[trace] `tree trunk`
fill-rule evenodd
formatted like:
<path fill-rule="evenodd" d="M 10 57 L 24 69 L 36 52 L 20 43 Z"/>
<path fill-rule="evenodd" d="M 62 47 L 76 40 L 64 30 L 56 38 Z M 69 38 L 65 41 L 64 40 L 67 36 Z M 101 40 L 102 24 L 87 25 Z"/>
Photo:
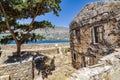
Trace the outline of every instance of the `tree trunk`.
<path fill-rule="evenodd" d="M 14 54 L 13 52 L 13 56 L 17 57 L 21 55 L 21 43 L 20 42 L 16 42 L 17 50 Z"/>
<path fill-rule="evenodd" d="M 17 45 L 17 55 L 20 56 L 21 54 L 21 44 L 19 42 Z"/>

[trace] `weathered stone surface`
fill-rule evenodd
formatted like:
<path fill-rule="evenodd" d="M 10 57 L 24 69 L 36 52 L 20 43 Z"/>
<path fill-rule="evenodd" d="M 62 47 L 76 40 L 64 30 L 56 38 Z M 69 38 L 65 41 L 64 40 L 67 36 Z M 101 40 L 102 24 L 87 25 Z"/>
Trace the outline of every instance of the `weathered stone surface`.
<path fill-rule="evenodd" d="M 71 55 L 69 52 L 65 54 L 60 54 L 55 56 L 55 69 L 56 70 L 52 71 L 52 75 L 50 75 L 46 78 L 44 79 L 47 80 L 65 80 L 76 70 L 72 67 L 71 60 Z"/>
<path fill-rule="evenodd" d="M 120 54 L 120 49 L 118 49 L 117 52 L 115 52 L 100 59 L 98 64 L 91 66 L 90 67 L 82 68 L 78 70 L 74 73 L 73 73 L 69 79 L 67 80 L 119 80 L 120 78 L 120 66 L 119 68 L 120 64 L 120 59 L 118 57 Z"/>
<path fill-rule="evenodd" d="M 63 55 L 66 51 L 66 49 L 70 48 L 70 45 L 67 43 L 62 43 L 64 44 L 59 43 L 57 44 L 43 44 L 45 45 L 41 44 L 34 44 L 36 45 L 32 44 L 26 44 L 28 45 L 24 44 L 21 46 L 22 50 L 22 53 L 28 53 L 32 54 L 37 52 L 38 53 L 42 53 L 54 56 L 57 54 L 63 53 Z M 12 56 L 12 53 L 16 51 L 16 45 L 2 45 L 2 53 L 0 57 L 0 65 L 4 63 L 4 61 L 8 59 L 8 56 Z"/>
<path fill-rule="evenodd" d="M 58 47 L 63 47 L 64 45 L 64 47 L 68 46 L 69 48 L 69 43 L 61 43 L 63 44 L 59 43 L 54 43 L 56 44 L 43 44 L 45 45 L 41 44 L 23 44 L 21 47 L 23 51 L 30 50 L 34 51 L 48 49 Z M 12 44 L 8 44 L 10 45 L 1 45 L 1 50 L 3 51 L 12 50 L 10 51 L 15 51 L 16 49 L 16 45 Z"/>
<path fill-rule="evenodd" d="M 34 60 L 34 68 L 33 66 L 34 72 L 34 78 L 37 79 L 38 77 L 38 79 L 42 78 L 43 79 L 48 77 L 48 75 L 52 74 L 52 71 L 55 70 L 55 66 L 54 57 L 49 55 L 41 54 L 43 55 L 39 54 L 35 57 L 34 58 L 33 62 Z"/>
<path fill-rule="evenodd" d="M 0 76 L 9 75 L 11 80 L 33 80 L 34 77 L 34 80 L 43 80 L 43 78 L 47 80 L 51 79 L 47 77 L 49 77 L 52 73 L 53 74 L 55 68 L 55 74 L 58 70 L 61 71 L 61 70 L 63 71 L 56 74 L 57 75 L 53 75 L 54 77 L 50 78 L 52 79 L 52 80 L 59 74 L 63 74 L 62 75 L 64 76 L 68 75 L 67 76 L 73 72 L 71 64 L 71 57 L 69 52 L 69 56 L 67 56 L 67 52 L 69 51 L 69 44 L 47 44 L 43 45 L 23 45 L 22 48 L 23 51 L 21 57 L 17 58 L 13 58 L 11 53 L 9 52 L 13 52 L 15 50 L 16 46 L 14 45 L 3 45 L 2 48 L 3 53 L 0 58 Z M 41 53 L 43 49 L 47 54 Z M 63 69 L 65 69 L 61 66 L 65 65 L 66 69 L 64 70 L 62 70 Z M 32 57 L 33 59 L 32 58 L 31 63 L 28 59 Z M 56 53 L 57 54 L 54 54 L 54 49 L 55 49 Z M 23 60 L 21 62 L 20 64 L 19 60 Z M 4 63 L 9 63 L 7 64 L 2 64 Z M 49 52 L 50 52 L 52 54 L 47 53 Z M 53 52 L 51 52 L 49 51 L 53 51 Z M 24 60 L 25 62 L 25 63 L 23 62 Z M 28 77 L 28 78 L 26 77 L 27 75 Z M 32 49 L 33 51 L 30 50 Z M 61 67 L 63 68 L 58 68 Z M 7 51 L 6 49 L 7 47 Z M 35 51 L 34 49 L 35 47 Z M 59 76 L 61 77 L 63 76 Z M 59 78 L 58 76 L 57 78 Z M 28 79 L 29 78 L 31 79 Z"/>
<path fill-rule="evenodd" d="M 80 12 L 73 20 L 70 25 L 70 47 L 72 55 L 72 59 L 73 67 L 78 68 L 76 69 L 83 67 L 89 66 L 97 63 L 97 62 L 100 58 L 113 52 L 116 47 L 120 47 L 120 30 L 119 26 L 120 20 L 120 5 L 118 4 L 114 4 L 112 5 L 108 2 L 94 2 L 96 3 L 91 3 L 86 5 Z"/>
<path fill-rule="evenodd" d="M 5 77 L 1 80 L 9 80 L 8 78 L 3 75 L 9 75 L 10 80 L 29 80 L 33 80 L 33 76 L 32 72 L 33 74 L 32 67 L 32 62 L 30 58 L 30 61 L 24 61 L 20 63 L 21 62 L 6 64 L 4 64 L 0 66 L 0 76 L 4 76 Z"/>
<path fill-rule="evenodd" d="M 10 79 L 9 75 L 2 75 L 4 76 L 0 76 L 0 80 L 10 80 Z"/>

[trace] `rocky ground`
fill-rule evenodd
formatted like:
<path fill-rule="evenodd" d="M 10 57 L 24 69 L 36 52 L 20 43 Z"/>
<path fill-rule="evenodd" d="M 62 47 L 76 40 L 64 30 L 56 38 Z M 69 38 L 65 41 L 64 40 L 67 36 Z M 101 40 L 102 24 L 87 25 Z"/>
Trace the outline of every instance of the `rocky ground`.
<path fill-rule="evenodd" d="M 51 71 L 53 72 L 46 77 L 48 78 L 43 79 L 46 80 L 67 80 L 67 78 L 76 70 L 72 67 L 71 62 L 71 56 L 70 52 L 64 53 L 61 52 L 61 53 L 54 55 L 55 57 L 54 60 L 55 58 L 54 62 L 55 60 L 54 65 L 55 63 L 55 70 Z M 0 64 L 3 64 L 6 59 L 7 61 L 8 57 L 12 56 L 12 54 L 10 54 L 14 51 L 10 50 L 12 51 L 8 50 L 9 51 L 5 50 L 5 52 L 4 50 L 0 58 Z M 42 78 L 39 74 L 38 76 L 36 76 L 34 80 L 43 80 Z M 52 56 L 54 56 L 52 55 L 50 55 Z"/>
<path fill-rule="evenodd" d="M 76 70 L 72 67 L 71 62 L 71 55 L 68 51 L 68 53 L 63 55 L 61 54 L 62 55 L 57 55 L 55 60 L 55 64 L 56 68 L 55 71 L 52 72 L 52 75 L 49 75 L 48 78 L 44 79 L 47 80 L 67 80 L 67 78 Z"/>
<path fill-rule="evenodd" d="M 51 72 L 53 73 L 50 75 L 48 75 L 48 77 L 44 79 L 45 80 L 67 80 L 68 77 L 70 77 L 70 75 L 76 70 L 72 67 L 71 62 L 71 55 L 69 51 L 68 53 L 64 54 L 59 54 L 55 56 L 55 70 Z M 35 80 L 43 80 L 40 76 L 39 75 L 36 79 L 35 77 Z"/>

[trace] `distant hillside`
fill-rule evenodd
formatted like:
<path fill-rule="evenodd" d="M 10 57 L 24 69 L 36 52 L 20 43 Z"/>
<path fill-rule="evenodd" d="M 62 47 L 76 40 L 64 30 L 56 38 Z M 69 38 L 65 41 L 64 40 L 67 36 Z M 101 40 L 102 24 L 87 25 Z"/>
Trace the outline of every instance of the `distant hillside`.
<path fill-rule="evenodd" d="M 53 28 L 49 28 L 43 29 L 38 29 L 32 32 L 34 32 L 35 33 L 44 35 L 46 38 L 46 39 L 59 40 L 69 40 L 69 28 L 63 27 L 57 27 Z"/>

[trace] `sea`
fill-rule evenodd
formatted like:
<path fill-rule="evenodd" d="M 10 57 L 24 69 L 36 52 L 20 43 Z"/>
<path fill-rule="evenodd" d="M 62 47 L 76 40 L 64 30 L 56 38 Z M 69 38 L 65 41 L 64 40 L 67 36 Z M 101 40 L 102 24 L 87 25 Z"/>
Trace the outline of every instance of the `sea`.
<path fill-rule="evenodd" d="M 69 43 L 71 41 L 69 40 L 39 40 L 35 42 L 28 42 L 23 44 L 44 44 L 57 43 Z M 16 44 L 15 41 L 12 41 L 8 44 Z"/>

